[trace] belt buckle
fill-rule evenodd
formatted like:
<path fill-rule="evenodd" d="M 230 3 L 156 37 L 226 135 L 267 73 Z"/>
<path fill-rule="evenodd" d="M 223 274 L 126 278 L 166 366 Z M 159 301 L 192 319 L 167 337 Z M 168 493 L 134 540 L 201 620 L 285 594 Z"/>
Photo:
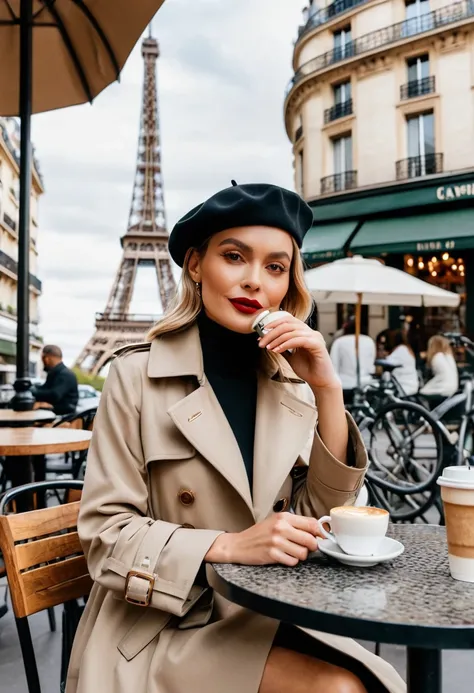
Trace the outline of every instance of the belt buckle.
<path fill-rule="evenodd" d="M 140 571 L 132 570 L 127 573 L 125 588 L 125 593 L 124 597 L 126 601 L 132 604 L 142 606 L 149 606 L 151 599 L 153 589 L 155 582 L 155 577 L 151 575 Z M 146 595 L 144 599 L 134 599 L 128 596 L 128 590 L 130 581 L 132 577 L 137 577 L 148 581 L 148 590 Z"/>

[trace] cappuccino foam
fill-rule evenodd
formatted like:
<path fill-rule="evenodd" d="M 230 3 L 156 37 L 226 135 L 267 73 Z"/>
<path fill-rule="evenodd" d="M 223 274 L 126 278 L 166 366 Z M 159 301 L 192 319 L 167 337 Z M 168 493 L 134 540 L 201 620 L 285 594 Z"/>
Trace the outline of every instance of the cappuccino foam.
<path fill-rule="evenodd" d="M 375 507 L 361 506 L 339 506 L 331 509 L 331 513 L 354 515 L 363 516 L 383 516 L 388 514 L 388 511 L 380 508 Z"/>

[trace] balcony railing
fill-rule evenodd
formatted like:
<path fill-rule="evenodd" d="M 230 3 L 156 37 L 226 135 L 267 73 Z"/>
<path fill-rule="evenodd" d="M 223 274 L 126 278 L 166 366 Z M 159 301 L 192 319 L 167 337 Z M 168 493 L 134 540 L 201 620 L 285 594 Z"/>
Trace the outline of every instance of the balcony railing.
<path fill-rule="evenodd" d="M 336 104 L 332 107 L 324 111 L 324 121 L 326 124 L 333 121 L 338 119 L 352 114 L 353 110 L 353 103 L 352 99 L 347 99 L 346 101 Z"/>
<path fill-rule="evenodd" d="M 3 267 L 10 272 L 17 278 L 18 276 L 18 264 L 13 258 L 2 251 L 0 251 L 0 272 L 2 267 Z M 29 274 L 29 284 L 41 292 L 42 288 L 42 283 L 35 275 Z"/>
<path fill-rule="evenodd" d="M 443 153 L 432 153 L 421 156 L 411 157 L 396 162 L 396 176 L 397 180 L 402 180 L 412 178 L 421 177 L 427 175 L 439 173 L 443 171 Z"/>
<path fill-rule="evenodd" d="M 325 177 L 321 179 L 321 194 L 325 194 L 353 189 L 357 187 L 357 171 L 347 171 L 345 172 Z"/>
<path fill-rule="evenodd" d="M 102 313 L 96 313 L 96 322 L 104 321 L 105 322 L 126 322 L 149 323 L 153 324 L 159 320 L 162 316 L 150 314 L 135 314 L 112 312 L 106 312 Z"/>
<path fill-rule="evenodd" d="M 367 53 L 410 37 L 437 29 L 446 27 L 452 24 L 474 16 L 474 0 L 462 0 L 426 14 L 403 21 L 366 34 L 342 47 L 335 48 L 303 64 L 296 72 L 287 89 L 287 93 L 301 80 L 312 73 L 317 72 L 345 59 Z"/>
<path fill-rule="evenodd" d="M 303 127 L 301 124 L 297 129 L 295 133 L 294 140 L 295 143 L 299 141 L 303 134 Z"/>
<path fill-rule="evenodd" d="M 367 0 L 337 0 L 330 5 L 315 12 L 309 18 L 305 25 L 300 27 L 298 33 L 298 39 L 313 29 L 329 21 L 339 15 L 367 2 Z"/>
<path fill-rule="evenodd" d="M 423 95 L 430 94 L 435 92 L 435 76 L 430 76 L 428 77 L 411 81 L 405 84 L 400 87 L 400 99 L 405 100 L 418 97 Z"/>

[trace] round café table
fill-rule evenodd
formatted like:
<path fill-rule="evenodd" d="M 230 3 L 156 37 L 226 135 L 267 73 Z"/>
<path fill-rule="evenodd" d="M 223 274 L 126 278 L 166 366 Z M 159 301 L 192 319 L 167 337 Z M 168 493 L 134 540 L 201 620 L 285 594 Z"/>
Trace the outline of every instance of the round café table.
<path fill-rule="evenodd" d="M 13 486 L 18 486 L 31 482 L 33 475 L 33 466 L 35 470 L 36 481 L 44 480 L 45 470 L 44 455 L 80 451 L 88 449 L 92 434 L 91 431 L 62 428 L 44 428 L 40 427 L 16 428 L 0 428 L 0 455 L 5 456 L 6 472 Z M 17 504 L 19 511 L 29 510 L 28 500 L 18 499 Z"/>
<path fill-rule="evenodd" d="M 20 456 L 53 454 L 84 450 L 88 449 L 92 434 L 90 431 L 62 428 L 0 428 L 0 455 L 11 456 Z"/>
<path fill-rule="evenodd" d="M 318 552 L 310 559 L 294 568 L 282 566 L 247 566 L 215 563 L 210 578 L 212 587 L 230 601 L 281 621 L 329 633 L 382 643 L 400 644 L 407 646 L 407 680 L 409 693 L 441 693 L 441 650 L 446 649 L 474 649 L 474 584 L 453 580 L 449 573 L 445 528 L 432 525 L 390 525 L 388 535 L 404 543 L 405 552 L 393 561 L 368 568 L 358 568 L 342 565 Z"/>
<path fill-rule="evenodd" d="M 23 427 L 32 426 L 36 424 L 42 424 L 49 423 L 55 420 L 57 417 L 52 410 L 41 409 L 25 411 L 16 411 L 12 409 L 0 409 L 0 427 Z"/>

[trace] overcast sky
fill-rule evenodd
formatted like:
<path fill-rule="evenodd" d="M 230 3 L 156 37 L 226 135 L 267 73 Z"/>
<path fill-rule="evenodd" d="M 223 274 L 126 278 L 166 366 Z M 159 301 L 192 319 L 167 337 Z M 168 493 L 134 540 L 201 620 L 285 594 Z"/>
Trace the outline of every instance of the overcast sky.
<path fill-rule="evenodd" d="M 291 148 L 283 126 L 284 89 L 292 75 L 291 62 L 293 43 L 301 18 L 302 0 L 167 0 L 153 22 L 154 34 L 160 42 L 161 56 L 158 62 L 158 82 L 166 211 L 168 230 L 183 213 L 235 179 L 239 182 L 270 182 L 293 188 Z M 47 190 L 40 201 L 39 258 L 38 276 L 44 281 L 40 306 L 41 326 L 45 341 L 62 345 L 66 363 L 72 363 L 94 331 L 94 314 L 104 309 L 121 256 L 120 236 L 126 231 L 135 168 L 143 70 L 139 41 L 122 72 L 121 80 L 99 95 L 94 104 L 34 116 L 33 138 Z M 137 312 L 156 312 L 152 276 L 142 274 L 132 308 Z"/>

